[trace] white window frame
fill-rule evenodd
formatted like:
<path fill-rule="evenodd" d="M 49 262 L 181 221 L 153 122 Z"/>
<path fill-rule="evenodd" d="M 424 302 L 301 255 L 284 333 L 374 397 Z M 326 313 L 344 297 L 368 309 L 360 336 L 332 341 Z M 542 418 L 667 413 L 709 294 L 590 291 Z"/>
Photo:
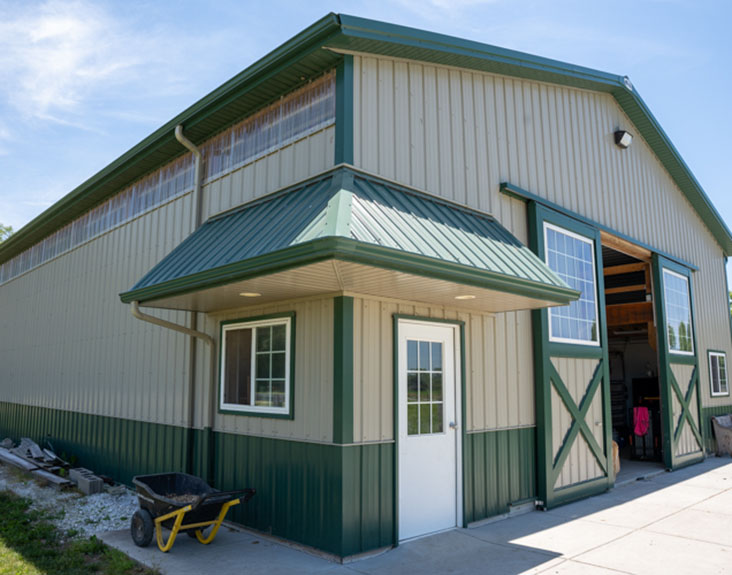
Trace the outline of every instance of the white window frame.
<path fill-rule="evenodd" d="M 663 291 L 664 303 L 665 323 L 664 328 L 667 347 L 670 353 L 677 355 L 691 356 L 695 356 L 694 340 L 695 328 L 693 322 L 693 316 L 691 304 L 691 299 L 690 278 L 686 276 L 665 267 L 662 270 L 663 284 L 661 287 Z M 666 274 L 672 275 L 685 281 L 687 286 L 687 298 L 689 314 L 689 323 L 692 331 L 690 340 L 691 342 L 691 351 L 675 350 L 671 348 L 669 340 L 668 327 L 668 302 L 666 296 Z"/>
<path fill-rule="evenodd" d="M 728 367 L 726 364 L 726 353 L 722 352 L 708 351 L 709 361 L 709 365 L 710 387 L 711 397 L 730 396 L 728 376 L 726 376 L 724 383 L 724 391 L 722 391 L 722 382 L 720 377 L 719 386 L 720 392 L 714 392 L 714 371 L 712 367 L 712 357 L 720 357 L 724 359 L 725 367 L 725 375 L 727 372 Z M 719 373 L 718 369 L 717 373 Z M 719 367 L 719 360 L 718 365 Z"/>
<path fill-rule="evenodd" d="M 248 321 L 244 321 L 222 325 L 221 332 L 221 356 L 219 364 L 220 373 L 219 386 L 219 409 L 223 411 L 231 411 L 253 414 L 290 415 L 291 377 L 292 317 L 285 317 Z M 254 329 L 252 336 L 251 369 L 251 386 L 250 397 L 254 402 L 256 385 L 256 328 L 275 326 L 278 325 L 286 325 L 285 339 L 285 398 L 283 407 L 274 407 L 225 403 L 226 351 L 226 332 L 244 329 Z"/>
<path fill-rule="evenodd" d="M 544 221 L 543 223 L 545 262 L 549 267 L 548 246 L 548 229 L 552 229 L 558 232 L 579 240 L 591 246 L 593 282 L 595 293 L 594 304 L 595 302 L 595 319 L 597 327 L 596 332 L 597 340 L 582 340 L 552 336 L 552 307 L 548 307 L 548 334 L 550 342 L 563 343 L 600 347 L 600 328 L 598 304 L 598 289 L 595 250 L 595 243 L 592 239 L 552 223 Z"/>

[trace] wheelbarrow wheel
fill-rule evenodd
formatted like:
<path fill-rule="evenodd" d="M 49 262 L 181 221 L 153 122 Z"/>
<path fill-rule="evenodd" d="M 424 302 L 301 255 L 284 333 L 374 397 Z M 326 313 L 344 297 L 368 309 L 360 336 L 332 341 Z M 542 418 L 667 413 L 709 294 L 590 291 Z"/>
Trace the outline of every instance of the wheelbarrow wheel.
<path fill-rule="evenodd" d="M 141 508 L 136 510 L 131 520 L 131 535 L 134 543 L 140 547 L 146 547 L 151 543 L 154 533 L 154 523 L 151 514 L 146 510 Z"/>

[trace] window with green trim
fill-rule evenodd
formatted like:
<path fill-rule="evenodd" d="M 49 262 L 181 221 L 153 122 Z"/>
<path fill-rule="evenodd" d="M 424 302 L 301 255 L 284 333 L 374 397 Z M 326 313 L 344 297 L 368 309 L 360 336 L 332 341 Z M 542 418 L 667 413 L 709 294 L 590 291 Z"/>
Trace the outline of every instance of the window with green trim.
<path fill-rule="evenodd" d="M 729 395 L 728 383 L 726 365 L 726 354 L 721 352 L 715 352 L 709 351 L 709 358 L 711 396 L 724 396 Z"/>
<path fill-rule="evenodd" d="M 693 355 L 693 338 L 691 316 L 691 309 L 688 278 L 676 272 L 663 268 L 664 297 L 666 317 L 666 327 L 669 352 L 685 355 Z"/>
<path fill-rule="evenodd" d="M 544 222 L 546 263 L 568 286 L 581 292 L 580 298 L 565 306 L 549 308 L 549 340 L 555 342 L 591 345 L 599 346 L 597 296 L 595 266 L 594 241 L 590 239 L 552 224 Z"/>
<path fill-rule="evenodd" d="M 222 328 L 221 379 L 221 409 L 238 411 L 277 414 L 288 414 L 290 399 L 290 360 L 291 338 L 291 317 L 226 324 Z"/>

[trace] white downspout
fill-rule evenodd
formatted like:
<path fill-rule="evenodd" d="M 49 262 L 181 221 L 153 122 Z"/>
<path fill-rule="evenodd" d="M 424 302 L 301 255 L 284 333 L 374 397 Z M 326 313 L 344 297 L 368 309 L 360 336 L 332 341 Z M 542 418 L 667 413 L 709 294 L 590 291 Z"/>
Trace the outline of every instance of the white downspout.
<path fill-rule="evenodd" d="M 202 169 L 202 151 L 183 135 L 183 125 L 177 125 L 175 129 L 175 137 L 181 144 L 193 153 L 195 160 L 194 187 L 193 196 L 194 209 L 193 212 L 194 216 L 193 227 L 194 232 L 201 224 L 202 214 L 202 195 L 201 191 Z"/>
<path fill-rule="evenodd" d="M 216 408 L 215 403 L 215 391 L 217 387 L 215 383 L 216 371 L 215 340 L 207 334 L 169 321 L 146 314 L 140 311 L 138 301 L 132 301 L 130 309 L 133 316 L 140 320 L 202 340 L 208 346 L 210 359 L 209 379 L 211 391 L 210 398 L 211 403 L 209 413 L 209 429 L 213 430 L 213 420 Z M 194 412 L 193 382 L 196 375 L 192 372 L 190 376 L 189 399 L 189 429 L 194 430 L 193 412 Z M 213 459 L 212 444 L 205 447 L 209 459 L 206 463 L 206 469 L 207 481 L 211 484 L 213 480 L 213 474 L 212 463 Z M 191 344 L 191 349 L 195 348 L 195 344 Z M 186 452 L 190 453 L 190 445 Z M 207 443 L 211 443 L 209 438 Z"/>

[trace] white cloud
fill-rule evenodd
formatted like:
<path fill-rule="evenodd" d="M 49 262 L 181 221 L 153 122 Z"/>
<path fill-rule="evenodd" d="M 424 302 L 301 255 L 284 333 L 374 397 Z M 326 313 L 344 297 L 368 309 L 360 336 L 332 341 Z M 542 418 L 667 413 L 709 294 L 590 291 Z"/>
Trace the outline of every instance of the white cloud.
<path fill-rule="evenodd" d="M 89 108 L 96 105 L 105 110 L 110 99 L 126 94 L 129 101 L 146 94 L 177 93 L 181 91 L 181 78 L 171 70 L 184 65 L 182 50 L 169 41 L 176 33 L 150 22 L 135 20 L 134 11 L 114 13 L 102 5 L 85 0 L 48 0 L 43 3 L 4 3 L 0 0 L 0 105 L 10 106 L 24 120 L 36 120 L 96 131 Z"/>

